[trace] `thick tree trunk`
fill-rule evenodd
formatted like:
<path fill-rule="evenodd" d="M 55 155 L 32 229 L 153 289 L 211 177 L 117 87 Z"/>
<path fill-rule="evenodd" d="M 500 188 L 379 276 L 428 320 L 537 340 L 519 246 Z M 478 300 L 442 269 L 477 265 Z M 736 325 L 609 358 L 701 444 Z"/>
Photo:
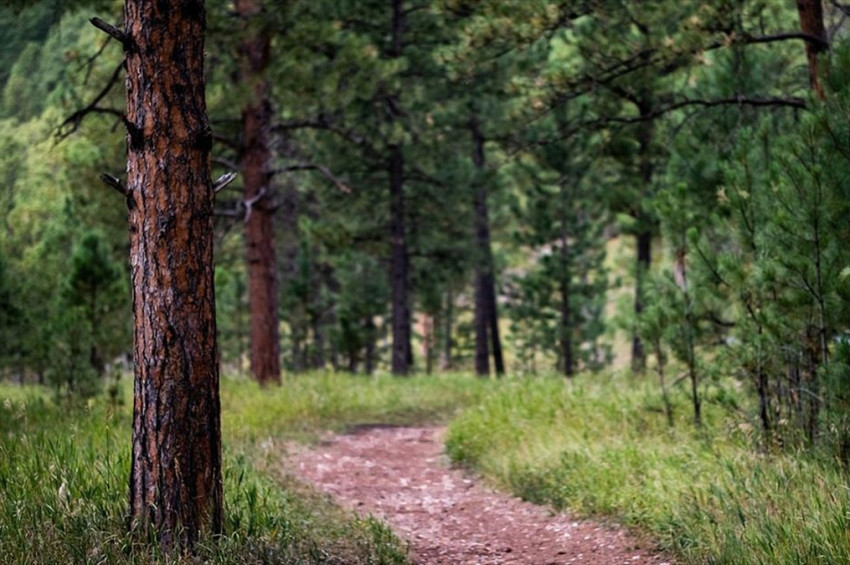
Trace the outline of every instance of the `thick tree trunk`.
<path fill-rule="evenodd" d="M 280 349 L 278 307 L 278 288 L 270 164 L 272 159 L 269 131 L 273 111 L 268 95 L 268 84 L 265 74 L 269 61 L 270 40 L 266 34 L 243 40 L 241 47 L 243 73 L 241 78 L 252 90 L 252 100 L 242 111 L 242 144 L 241 169 L 244 185 L 244 199 L 248 208 L 244 230 L 248 271 L 249 305 L 251 324 L 251 371 L 254 379 L 263 384 L 280 382 Z M 258 17 L 260 10 L 255 0 L 238 0 L 235 4 L 240 16 L 247 19 Z"/>
<path fill-rule="evenodd" d="M 823 88 L 820 82 L 818 55 L 827 51 L 828 40 L 824 23 L 822 0 L 796 0 L 802 32 L 812 36 L 819 41 L 806 41 L 806 51 L 810 82 L 811 87 L 820 99 L 824 99 L 825 95 Z"/>
<path fill-rule="evenodd" d="M 494 266 L 489 225 L 488 192 L 482 177 L 485 164 L 484 139 L 477 116 L 473 116 L 470 122 L 470 126 L 473 139 L 473 149 L 472 160 L 479 174 L 474 190 L 475 242 L 477 250 L 474 322 L 475 326 L 476 344 L 475 366 L 477 375 L 489 375 L 489 357 L 491 346 L 494 360 L 494 367 L 497 375 L 504 375 L 504 365 L 498 325 L 498 311 L 495 288 Z"/>
<path fill-rule="evenodd" d="M 222 496 L 220 410 L 213 276 L 213 197 L 209 159 L 212 137 L 205 111 L 203 54 L 205 29 L 205 12 L 203 0 L 184 0 L 167 3 L 125 0 L 127 92 L 128 196 L 134 318 L 135 386 L 129 512 L 132 525 L 143 532 L 154 530 L 165 548 L 190 547 L 202 531 L 222 532 Z"/>
<path fill-rule="evenodd" d="M 403 157 L 401 147 L 395 146 L 390 148 L 391 153 L 390 164 L 391 243 L 392 328 L 392 373 L 396 375 L 406 375 L 410 370 L 411 344 L 411 325 L 408 298 L 408 260 L 405 224 L 405 208 L 403 182 Z"/>

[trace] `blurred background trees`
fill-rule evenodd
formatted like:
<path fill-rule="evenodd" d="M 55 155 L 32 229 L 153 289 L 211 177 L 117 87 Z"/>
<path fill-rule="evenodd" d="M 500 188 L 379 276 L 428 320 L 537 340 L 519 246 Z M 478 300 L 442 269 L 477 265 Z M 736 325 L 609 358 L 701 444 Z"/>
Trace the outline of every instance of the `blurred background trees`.
<path fill-rule="evenodd" d="M 850 52 L 844 44 L 846 8 L 835 2 L 560 0 L 326 0 L 278 2 L 209 2 L 208 105 L 214 132 L 214 167 L 243 173 L 218 195 L 216 283 L 222 365 L 230 372 L 252 372 L 259 380 L 314 369 L 357 372 L 473 370 L 482 375 L 593 371 L 612 366 L 662 376 L 665 396 L 675 388 L 688 393 L 697 423 L 703 391 L 731 378 L 753 392 L 752 417 L 765 432 L 808 442 L 829 441 L 842 453 L 850 453 L 847 431 L 848 284 L 847 203 Z M 124 202 L 99 186 L 98 173 L 121 174 L 124 155 L 117 109 L 122 107 L 119 89 L 103 91 L 121 61 L 86 20 L 94 3 L 27 2 L 0 10 L 8 25 L 0 34 L 0 357 L 1 374 L 10 379 L 48 381 L 64 393 L 90 394 L 130 348 Z M 118 4 L 100 1 L 98 13 L 121 18 Z M 94 111 L 75 119 L 95 99 Z"/>

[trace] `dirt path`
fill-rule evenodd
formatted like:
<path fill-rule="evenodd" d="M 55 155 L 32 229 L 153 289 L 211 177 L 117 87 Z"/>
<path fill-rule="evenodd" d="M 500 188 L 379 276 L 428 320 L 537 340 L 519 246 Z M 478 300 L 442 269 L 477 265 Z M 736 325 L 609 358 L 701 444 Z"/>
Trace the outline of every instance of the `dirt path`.
<path fill-rule="evenodd" d="M 332 496 L 342 504 L 363 513 L 370 513 L 386 521 L 398 535 L 410 542 L 415 562 L 422 565 L 501 564 L 556 565 L 577 563 L 590 564 L 662 564 L 666 561 L 621 530 L 573 519 L 563 514 L 553 515 L 543 508 L 479 485 L 461 470 L 451 469 L 443 453 L 442 428 L 360 427 L 349 434 L 330 437 L 313 450 L 299 450 L 289 456 L 287 465 L 296 476 Z"/>

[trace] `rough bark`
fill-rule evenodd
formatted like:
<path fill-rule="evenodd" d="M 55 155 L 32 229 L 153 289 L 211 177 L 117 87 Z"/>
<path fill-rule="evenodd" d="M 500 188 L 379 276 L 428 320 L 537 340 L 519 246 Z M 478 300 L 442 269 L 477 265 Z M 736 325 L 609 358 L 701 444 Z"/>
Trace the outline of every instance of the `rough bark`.
<path fill-rule="evenodd" d="M 205 9 L 203 0 L 182 0 L 169 3 L 125 0 L 128 175 L 127 189 L 133 290 L 135 383 L 129 510 L 131 525 L 141 532 L 154 532 L 164 547 L 191 547 L 201 532 L 222 532 L 222 498 L 220 409 L 213 276 L 213 196 L 209 159 L 212 137 L 205 111 L 203 55 L 205 30 Z"/>
<path fill-rule="evenodd" d="M 240 163 L 244 186 L 244 201 L 251 204 L 244 224 L 244 235 L 248 273 L 249 301 L 251 328 L 250 364 L 253 378 L 262 384 L 280 383 L 280 349 L 278 307 L 278 285 L 275 246 L 274 215 L 271 179 L 271 166 L 272 154 L 270 136 L 272 109 L 266 72 L 269 61 L 270 40 L 266 33 L 244 39 L 241 44 L 242 72 L 241 80 L 249 86 L 251 93 L 250 100 L 242 110 L 242 150 Z M 247 21 L 257 17 L 261 8 L 255 0 L 238 0 L 235 5 L 238 14 Z"/>
<path fill-rule="evenodd" d="M 479 178 L 474 190 L 475 243 L 477 250 L 474 321 L 476 340 L 475 366 L 477 375 L 489 375 L 489 355 L 492 347 L 494 366 L 497 375 L 504 375 L 504 365 L 498 323 L 498 308 L 496 299 L 494 269 L 489 221 L 488 196 L 487 187 L 481 178 L 485 163 L 484 139 L 477 116 L 473 116 L 470 125 L 473 141 L 472 161 L 479 174 Z"/>
<path fill-rule="evenodd" d="M 821 42 L 806 41 L 806 51 L 810 82 L 811 87 L 820 99 L 824 99 L 825 95 L 819 76 L 819 65 L 818 56 L 827 50 L 828 40 L 824 22 L 822 0 L 796 0 L 800 22 L 801 31 L 808 35 L 818 38 Z"/>

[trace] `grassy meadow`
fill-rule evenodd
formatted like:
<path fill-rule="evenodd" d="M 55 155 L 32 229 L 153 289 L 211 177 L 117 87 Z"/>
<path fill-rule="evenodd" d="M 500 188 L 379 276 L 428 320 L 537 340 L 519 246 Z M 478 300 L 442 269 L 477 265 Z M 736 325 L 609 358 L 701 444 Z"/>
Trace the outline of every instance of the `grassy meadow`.
<path fill-rule="evenodd" d="M 454 461 L 481 474 L 483 479 L 535 502 L 625 524 L 652 537 L 664 549 L 684 563 L 850 563 L 850 494 L 846 473 L 836 464 L 807 452 L 757 449 L 758 432 L 744 418 L 741 404 L 746 396 L 732 384 L 706 389 L 704 430 L 693 430 L 686 391 L 674 391 L 677 425 L 669 429 L 655 384 L 622 376 L 584 375 L 568 383 L 557 377 L 484 381 L 468 375 L 401 378 L 314 374 L 286 379 L 282 387 L 263 390 L 246 379 L 224 379 L 222 388 L 227 534 L 222 540 L 202 542 L 197 560 L 214 563 L 407 563 L 406 548 L 380 521 L 353 517 L 287 477 L 275 463 L 291 440 L 310 442 L 323 432 L 371 422 L 402 424 L 449 421 L 447 451 Z M 144 563 L 166 559 L 124 533 L 130 420 L 129 397 L 116 407 L 102 397 L 77 407 L 55 402 L 45 389 L 0 385 L 0 552 L 4 563 Z"/>
<path fill-rule="evenodd" d="M 262 390 L 246 379 L 224 379 L 222 385 L 226 535 L 222 540 L 202 542 L 198 559 L 214 563 L 333 563 L 342 565 L 407 563 L 406 547 L 382 523 L 371 519 L 358 519 L 285 476 L 278 466 L 267 464 L 285 452 L 281 440 L 311 440 L 324 430 L 341 430 L 347 426 L 370 422 L 406 423 L 449 418 L 462 403 L 477 401 L 485 387 L 473 378 L 415 379 L 404 381 L 386 378 L 370 379 L 318 374 L 286 380 L 284 387 Z M 123 402 L 114 407 L 102 396 L 81 406 L 55 402 L 47 389 L 0 384 L 0 560 L 4 563 L 142 563 L 167 560 L 124 533 L 128 476 L 131 416 L 130 381 L 124 381 Z"/>
<path fill-rule="evenodd" d="M 534 502 L 572 511 L 584 516 L 607 517 L 650 535 L 666 551 L 686 563 L 766 564 L 850 563 L 850 483 L 844 469 L 807 451 L 778 450 L 768 453 L 758 448 L 758 431 L 743 418 L 734 384 L 706 389 L 704 430 L 693 429 L 686 390 L 676 391 L 677 422 L 673 429 L 668 428 L 656 384 L 649 382 L 632 382 L 625 377 L 583 376 L 568 384 L 554 378 L 514 381 L 496 391 L 451 423 L 446 447 L 453 460 L 478 471 L 494 483 Z"/>

